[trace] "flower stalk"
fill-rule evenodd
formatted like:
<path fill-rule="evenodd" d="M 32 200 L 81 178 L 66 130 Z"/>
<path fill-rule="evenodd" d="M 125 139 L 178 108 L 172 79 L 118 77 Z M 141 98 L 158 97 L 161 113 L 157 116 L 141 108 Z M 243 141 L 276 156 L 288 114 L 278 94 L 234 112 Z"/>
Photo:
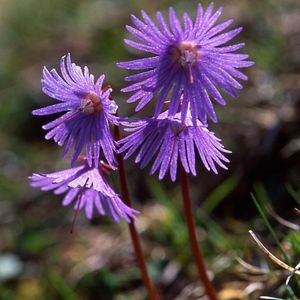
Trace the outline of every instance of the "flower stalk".
<path fill-rule="evenodd" d="M 141 273 L 144 285 L 146 289 L 151 300 L 159 300 L 159 296 L 149 275 L 147 269 L 146 263 L 144 258 L 140 240 L 136 229 L 135 224 L 132 218 L 131 221 L 128 225 L 132 242 L 134 249 L 135 254 Z M 118 168 L 119 178 L 120 182 L 120 186 L 122 197 L 125 203 L 131 208 L 131 201 L 127 182 L 127 178 L 124 165 L 122 154 L 117 154 Z M 114 126 L 114 130 L 115 140 L 118 141 L 121 139 L 120 131 L 118 126 Z"/>
<path fill-rule="evenodd" d="M 181 186 L 183 203 L 184 209 L 184 213 L 188 230 L 189 237 L 190 243 L 191 248 L 200 278 L 205 288 L 206 294 L 209 296 L 210 300 L 218 300 L 218 297 L 214 288 L 208 276 L 207 271 L 204 260 L 201 250 L 197 241 L 196 230 L 195 225 L 193 219 L 192 204 L 190 192 L 189 182 L 188 175 L 180 163 Z"/>

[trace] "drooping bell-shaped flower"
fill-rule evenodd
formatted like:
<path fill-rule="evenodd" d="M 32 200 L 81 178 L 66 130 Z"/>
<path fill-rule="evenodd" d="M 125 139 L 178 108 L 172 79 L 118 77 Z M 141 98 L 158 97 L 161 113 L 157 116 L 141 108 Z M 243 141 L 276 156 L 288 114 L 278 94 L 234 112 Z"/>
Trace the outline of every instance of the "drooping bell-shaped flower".
<path fill-rule="evenodd" d="M 34 174 L 29 177 L 32 187 L 39 188 L 44 191 L 48 191 L 53 190 L 54 194 L 65 194 L 62 203 L 63 207 L 72 203 L 75 210 L 84 209 L 87 218 L 92 219 L 94 209 L 101 215 L 106 215 L 108 212 L 116 223 L 122 218 L 129 222 L 136 217 L 138 211 L 131 208 L 124 203 L 116 192 L 111 188 L 106 179 L 101 163 L 99 167 L 92 166 L 91 168 L 86 162 L 80 166 L 57 172 L 46 174 Z"/>
<path fill-rule="evenodd" d="M 223 164 L 230 161 L 223 155 L 231 151 L 225 150 L 219 139 L 204 125 L 198 120 L 196 126 L 193 124 L 190 112 L 187 116 L 185 124 L 181 123 L 181 116 L 179 112 L 172 117 L 168 116 L 166 111 L 156 118 L 152 117 L 143 120 L 123 123 L 126 127 L 125 130 L 131 134 L 118 142 L 120 146 L 119 153 L 126 153 L 124 157 L 126 159 L 136 153 L 135 163 L 140 163 L 141 168 L 146 167 L 154 159 L 150 173 L 152 174 L 159 170 L 159 179 L 163 179 L 169 170 L 172 182 L 176 180 L 178 164 L 181 164 L 186 172 L 196 175 L 196 158 L 195 151 L 199 155 L 206 169 L 218 173 L 216 165 L 226 169 L 228 168 Z"/>

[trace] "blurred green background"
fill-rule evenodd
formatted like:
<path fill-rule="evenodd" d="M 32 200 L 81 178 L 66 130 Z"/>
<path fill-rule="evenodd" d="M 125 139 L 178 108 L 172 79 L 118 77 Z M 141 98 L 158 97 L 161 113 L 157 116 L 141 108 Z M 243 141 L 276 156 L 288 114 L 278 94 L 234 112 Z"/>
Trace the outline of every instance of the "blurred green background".
<path fill-rule="evenodd" d="M 28 188 L 27 178 L 31 173 L 58 170 L 67 165 L 61 158 L 61 149 L 52 142 L 43 140 L 44 131 L 40 127 L 52 117 L 32 117 L 31 111 L 52 101 L 41 92 L 40 80 L 43 65 L 57 68 L 60 57 L 68 52 L 72 54 L 73 61 L 82 66 L 87 65 L 95 76 L 106 73 L 106 84 L 111 84 L 122 115 L 133 115 L 134 106 L 125 103 L 125 95 L 119 93 L 126 72 L 116 68 L 115 63 L 141 55 L 124 45 L 122 40 L 126 35 L 124 26 L 130 23 L 130 13 L 138 14 L 141 8 L 152 14 L 158 10 L 165 12 L 171 4 L 180 13 L 186 10 L 194 15 L 198 1 L 94 0 L 0 0 L 0 246 L 0 300 L 20 299 L 25 300 L 45 299 L 54 300 L 101 299 L 105 300 L 146 299 L 139 272 L 136 266 L 125 222 L 115 225 L 107 218 L 95 217 L 90 223 L 80 214 L 73 235 L 69 234 L 73 213 L 71 208 L 61 208 L 59 197 Z M 237 101 L 227 97 L 228 105 L 218 109 L 220 123 L 212 127 L 232 152 L 229 171 L 223 171 L 217 176 L 208 172 L 198 163 L 199 176 L 191 179 L 195 214 L 201 243 L 221 299 L 257 299 L 259 295 L 289 297 L 284 282 L 288 274 L 268 261 L 249 237 L 248 229 L 255 230 L 274 253 L 281 257 L 279 250 L 250 196 L 251 191 L 266 212 L 271 225 L 289 257 L 289 263 L 294 266 L 300 259 L 300 231 L 287 228 L 277 214 L 291 222 L 298 228 L 299 216 L 292 210 L 299 204 L 300 130 L 300 2 L 296 0 L 228 0 L 214 2 L 225 7 L 221 19 L 235 18 L 235 26 L 241 25 L 245 29 L 234 41 L 246 41 L 245 51 L 257 63 L 245 73 L 250 77 Z M 142 172 L 129 160 L 126 164 L 129 174 L 131 191 L 135 206 L 142 211 L 137 226 L 141 235 L 151 274 L 164 300 L 204 299 L 192 260 L 182 214 L 179 184 L 167 181 L 159 183 L 155 176 L 149 177 L 147 171 Z M 236 255 L 257 268 L 256 273 L 249 266 L 236 262 Z M 300 296 L 296 280 L 291 280 L 291 287 L 296 296 Z M 117 178 L 114 174 L 112 181 L 117 185 Z M 205 8 L 210 1 L 202 1 Z M 143 114 L 152 114 L 149 108 Z"/>

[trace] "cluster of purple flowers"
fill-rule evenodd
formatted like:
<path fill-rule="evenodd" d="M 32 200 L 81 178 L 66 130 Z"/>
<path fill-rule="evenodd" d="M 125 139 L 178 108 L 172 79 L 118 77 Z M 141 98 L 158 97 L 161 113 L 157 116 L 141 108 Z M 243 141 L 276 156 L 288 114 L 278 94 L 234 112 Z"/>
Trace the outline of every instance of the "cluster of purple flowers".
<path fill-rule="evenodd" d="M 231 20 L 215 25 L 222 11 L 222 7 L 213 13 L 214 5 L 210 4 L 205 11 L 199 3 L 194 23 L 187 13 L 183 14 L 183 27 L 173 8 L 169 9 L 169 27 L 159 11 L 156 15 L 157 26 L 143 10 L 141 19 L 131 16 L 134 27 L 127 25 L 127 29 L 135 40 L 125 40 L 126 44 L 139 50 L 150 53 L 150 57 L 119 63 L 119 67 L 131 70 L 140 70 L 141 72 L 127 76 L 125 80 L 132 82 L 123 92 L 133 92 L 127 102 L 139 102 L 135 111 L 141 110 L 151 99 L 156 99 L 156 105 L 153 117 L 140 121 L 129 123 L 126 130 L 134 133 L 120 141 L 120 152 L 126 152 L 125 159 L 138 150 L 135 161 L 144 167 L 155 157 L 151 170 L 151 174 L 159 169 L 159 178 L 163 179 L 168 169 L 173 182 L 176 178 L 178 160 L 186 172 L 196 175 L 195 158 L 195 147 L 206 169 L 217 172 L 216 165 L 226 169 L 225 163 L 229 161 L 223 154 L 231 151 L 225 150 L 219 139 L 208 129 L 208 116 L 212 121 L 217 122 L 217 117 L 211 99 L 222 105 L 226 102 L 217 87 L 233 96 L 237 95 L 235 89 L 242 89 L 241 85 L 236 79 L 247 80 L 246 76 L 237 69 L 251 66 L 253 62 L 247 61 L 248 55 L 233 53 L 243 47 L 243 43 L 231 45 L 224 45 L 240 32 L 241 28 L 235 29 L 222 33 L 232 22 Z M 167 106 L 166 110 L 162 111 Z"/>
<path fill-rule="evenodd" d="M 32 111 L 34 115 L 44 115 L 64 113 L 53 121 L 43 126 L 43 129 L 47 130 L 46 139 L 53 139 L 60 146 L 65 144 L 64 157 L 72 151 L 71 168 L 66 170 L 49 174 L 33 174 L 30 178 L 32 186 L 40 188 L 44 191 L 53 190 L 55 194 L 66 194 L 61 204 L 66 205 L 73 203 L 75 210 L 84 209 L 87 217 L 91 219 L 95 207 L 100 215 L 105 215 L 107 211 L 117 223 L 122 218 L 129 222 L 136 217 L 137 211 L 125 204 L 118 195 L 110 186 L 106 178 L 109 171 L 117 169 L 117 164 L 115 156 L 116 150 L 116 145 L 110 129 L 110 125 L 119 126 L 119 120 L 116 114 L 118 107 L 110 95 L 113 90 L 109 87 L 103 87 L 105 76 L 101 75 L 95 84 L 94 76 L 90 74 L 87 67 L 82 68 L 71 62 L 70 54 L 61 58 L 60 66 L 62 77 L 54 69 L 50 71 L 45 67 L 43 71 L 42 88 L 44 93 L 60 102 L 40 109 Z M 77 162 L 78 166 L 74 166 Z"/>
<path fill-rule="evenodd" d="M 147 57 L 116 64 L 121 68 L 139 72 L 124 78 L 131 83 L 121 91 L 132 93 L 126 102 L 130 103 L 137 102 L 136 111 L 142 110 L 151 100 L 157 102 L 152 117 L 134 121 L 123 121 L 116 116 L 117 106 L 110 96 L 112 89 L 103 87 L 104 74 L 95 82 L 87 67 L 82 68 L 72 63 L 69 54 L 60 61 L 61 76 L 54 70 L 49 71 L 45 68 L 43 72 L 42 86 L 44 93 L 60 102 L 32 112 L 36 115 L 63 114 L 56 119 L 42 127 L 47 130 L 46 139 L 53 139 L 60 146 L 65 145 L 64 156 L 72 152 L 71 169 L 49 174 L 35 174 L 31 176 L 32 186 L 47 190 L 53 190 L 57 194 L 66 193 L 63 206 L 73 202 L 76 209 L 85 208 L 87 217 L 91 219 L 94 206 L 102 216 L 107 210 L 117 222 L 121 217 L 128 221 L 136 216 L 137 211 L 127 206 L 108 184 L 105 174 L 108 166 L 112 171 L 117 168 L 115 153 L 125 153 L 125 159 L 136 153 L 135 163 L 140 163 L 142 168 L 153 162 L 150 173 L 158 171 L 160 180 L 169 172 L 172 181 L 176 180 L 178 164 L 188 173 L 196 175 L 196 150 L 207 170 L 217 173 L 217 165 L 226 169 L 227 159 L 224 154 L 231 152 L 225 149 L 220 140 L 208 128 L 209 119 L 217 123 L 217 117 L 212 103 L 212 99 L 222 105 L 226 105 L 222 91 L 235 97 L 242 86 L 238 80 L 247 80 L 247 76 L 238 69 L 251 66 L 253 62 L 247 60 L 248 55 L 234 53 L 245 45 L 241 43 L 227 46 L 228 42 L 241 32 L 241 27 L 224 32 L 233 21 L 231 20 L 215 25 L 222 11 L 222 7 L 214 12 L 214 7 L 211 3 L 205 11 L 199 3 L 194 21 L 184 12 L 181 23 L 172 7 L 169 10 L 167 23 L 161 13 L 156 12 L 156 23 L 142 10 L 141 18 L 131 15 L 133 26 L 126 27 L 134 40 L 124 39 L 127 45 L 147 53 Z M 123 125 L 130 134 L 116 143 L 110 129 L 111 125 L 116 126 Z M 80 166 L 75 166 L 80 156 L 84 153 L 84 160 Z"/>

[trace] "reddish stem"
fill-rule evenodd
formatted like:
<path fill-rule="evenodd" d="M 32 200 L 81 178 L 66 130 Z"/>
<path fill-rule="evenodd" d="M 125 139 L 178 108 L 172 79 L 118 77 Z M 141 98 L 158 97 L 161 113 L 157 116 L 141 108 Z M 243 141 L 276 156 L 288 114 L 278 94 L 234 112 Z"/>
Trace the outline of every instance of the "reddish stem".
<path fill-rule="evenodd" d="M 135 253 L 136 258 L 140 269 L 144 285 L 147 290 L 149 296 L 151 300 L 159 300 L 158 294 L 148 273 L 141 245 L 138 234 L 136 230 L 135 224 L 133 219 L 131 219 L 131 223 L 128 223 L 130 233 Z M 117 157 L 119 170 L 119 177 L 122 196 L 124 201 L 127 205 L 131 207 L 131 202 L 129 193 L 128 188 L 127 179 L 123 159 L 122 155 L 118 153 Z M 118 142 L 121 138 L 119 127 L 114 126 L 114 130 L 115 138 Z"/>
<path fill-rule="evenodd" d="M 195 226 L 193 219 L 192 204 L 190 193 L 189 182 L 188 176 L 181 164 L 180 163 L 181 185 L 183 202 L 185 218 L 188 229 L 190 244 L 192 251 L 196 264 L 198 270 L 199 276 L 205 288 L 207 294 L 211 300 L 218 300 L 218 297 L 210 280 L 207 275 L 207 271 L 202 253 L 197 241 L 196 231 Z"/>
<path fill-rule="evenodd" d="M 81 191 L 78 197 L 77 207 L 77 209 L 75 205 L 75 212 L 73 218 L 72 224 L 71 225 L 70 234 L 73 234 L 74 229 L 78 214 L 79 210 L 80 210 L 81 202 L 82 195 L 82 191 Z"/>

